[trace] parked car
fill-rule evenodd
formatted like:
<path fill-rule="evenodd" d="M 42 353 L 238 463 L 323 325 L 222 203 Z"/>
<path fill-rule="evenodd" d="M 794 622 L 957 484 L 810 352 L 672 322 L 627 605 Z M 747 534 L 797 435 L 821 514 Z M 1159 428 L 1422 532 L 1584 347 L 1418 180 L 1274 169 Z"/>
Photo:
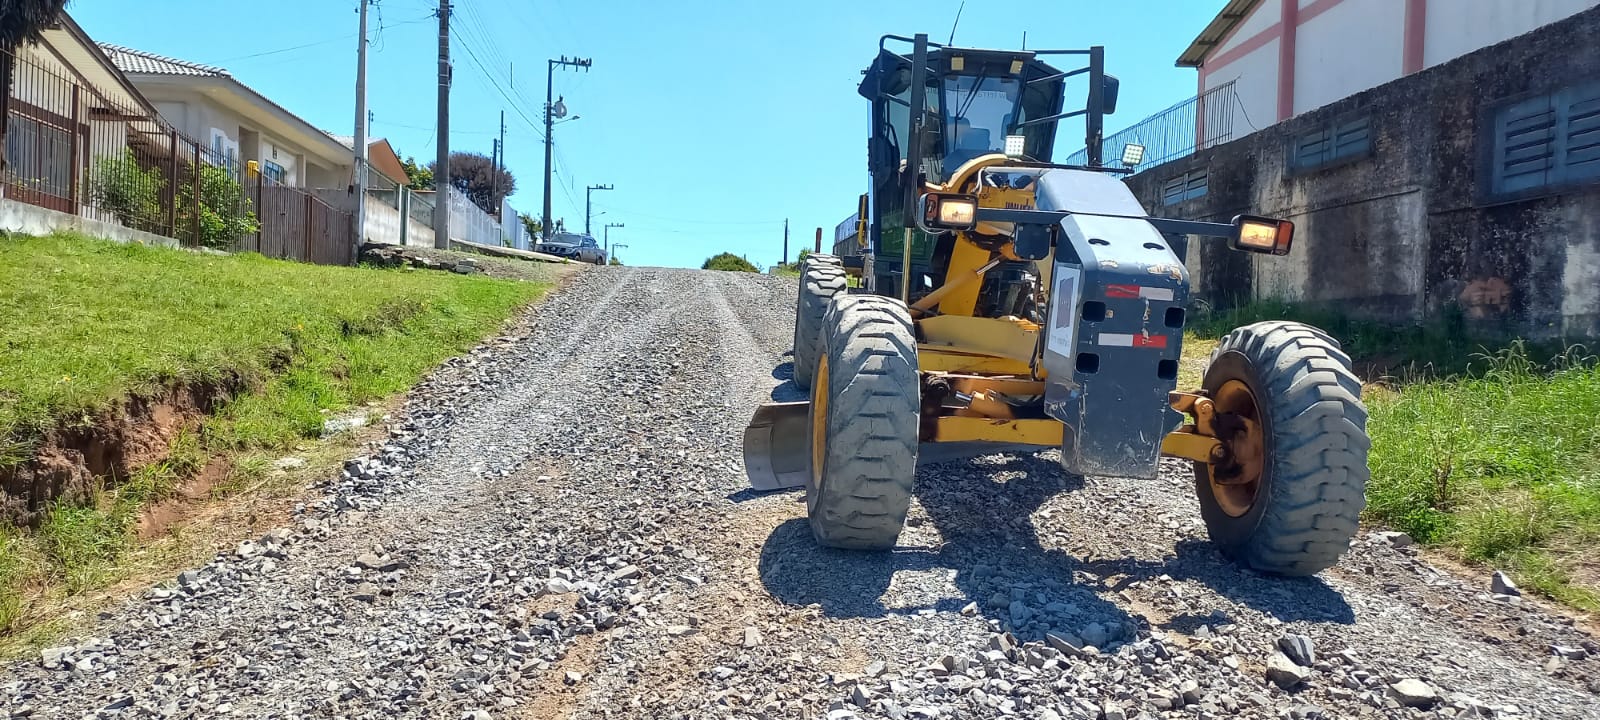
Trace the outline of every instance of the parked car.
<path fill-rule="evenodd" d="M 577 259 L 582 262 L 590 262 L 597 265 L 605 265 L 607 261 L 607 252 L 601 248 L 594 238 L 585 236 L 579 246 Z"/>
<path fill-rule="evenodd" d="M 557 232 L 552 236 L 541 240 L 536 247 L 536 251 L 578 261 L 602 265 L 607 262 L 607 254 L 593 237 L 583 233 Z"/>

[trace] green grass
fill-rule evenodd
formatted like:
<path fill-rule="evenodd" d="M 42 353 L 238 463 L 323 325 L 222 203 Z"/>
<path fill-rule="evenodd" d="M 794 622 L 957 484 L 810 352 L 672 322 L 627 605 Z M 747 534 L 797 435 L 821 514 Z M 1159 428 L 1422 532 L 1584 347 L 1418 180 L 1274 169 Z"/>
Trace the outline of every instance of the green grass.
<path fill-rule="evenodd" d="M 1368 494 L 1370 515 L 1426 542 L 1450 545 L 1469 560 L 1510 568 L 1525 584 L 1589 610 L 1600 610 L 1600 587 L 1571 584 L 1572 564 L 1586 560 L 1582 551 L 1600 537 L 1600 389 L 1600 365 L 1573 350 L 1544 365 L 1532 362 L 1518 345 L 1480 361 L 1483 371 L 1467 376 L 1415 382 L 1369 396 L 1372 480 Z"/>
<path fill-rule="evenodd" d="M 1179 375 L 1196 384 L 1214 340 L 1232 328 L 1260 320 L 1294 319 L 1322 327 L 1339 339 L 1368 384 L 1364 399 L 1370 411 L 1368 431 L 1372 439 L 1367 520 L 1405 531 L 1422 542 L 1449 549 L 1467 561 L 1509 570 L 1520 584 L 1582 609 L 1600 612 L 1600 560 L 1587 550 L 1600 540 L 1600 386 L 1600 364 L 1581 348 L 1474 339 L 1467 334 L 1458 315 L 1426 326 L 1392 327 L 1343 317 L 1332 312 L 1279 303 L 1262 303 L 1198 318 L 1191 324 Z"/>
<path fill-rule="evenodd" d="M 1385 373 L 1398 372 L 1410 375 L 1440 376 L 1469 371 L 1473 360 L 1485 351 L 1484 342 L 1468 337 L 1462 316 L 1452 313 L 1439 322 L 1418 326 L 1393 326 L 1350 318 L 1329 309 L 1278 302 L 1259 302 L 1236 308 L 1199 315 L 1191 319 L 1189 330 L 1200 338 L 1217 339 L 1234 328 L 1260 321 L 1289 319 L 1308 323 L 1331 333 L 1359 365 Z M 1529 349 L 1537 355 L 1548 357 L 1551 350 L 1541 347 Z"/>
<path fill-rule="evenodd" d="M 402 393 L 438 362 L 466 350 L 495 329 L 519 307 L 539 297 L 550 285 L 425 271 L 314 266 L 252 256 L 222 256 L 99 241 L 63 235 L 42 238 L 0 235 L 0 400 L 0 467 L 24 461 L 47 430 L 88 423 L 100 412 L 128 398 L 180 384 L 209 383 L 243 389 L 197 431 L 178 434 L 167 458 L 107 485 L 87 505 L 56 505 L 34 532 L 0 526 L 0 632 L 15 629 L 33 601 L 101 588 L 118 578 L 142 508 L 170 495 L 216 454 L 231 456 L 236 471 L 217 490 L 234 492 L 270 472 L 270 458 L 319 435 L 326 414 Z"/>

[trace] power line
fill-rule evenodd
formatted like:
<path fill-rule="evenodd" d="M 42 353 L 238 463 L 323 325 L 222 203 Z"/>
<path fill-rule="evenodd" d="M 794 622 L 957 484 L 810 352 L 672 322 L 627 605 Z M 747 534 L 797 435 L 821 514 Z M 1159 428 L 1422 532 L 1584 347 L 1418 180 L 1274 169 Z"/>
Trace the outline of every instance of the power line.
<path fill-rule="evenodd" d="M 276 55 L 349 40 L 355 37 L 358 33 L 350 33 L 339 36 L 299 45 L 206 62 L 206 64 L 217 65 L 243 60 Z M 379 25 L 377 30 L 380 34 L 385 27 L 396 27 L 434 20 L 434 14 L 422 18 L 404 21 L 386 25 Z"/>
<path fill-rule="evenodd" d="M 597 208 L 625 213 L 631 217 L 636 216 L 677 224 L 692 225 L 739 226 L 770 226 L 781 225 L 782 220 L 758 221 L 733 221 L 691 220 L 655 215 L 609 204 L 596 203 Z"/>
<path fill-rule="evenodd" d="M 483 64 L 466 38 L 452 28 L 452 33 L 461 43 L 462 47 L 472 61 L 476 65 L 493 87 L 496 92 L 510 105 L 512 109 L 542 141 L 544 136 L 520 105 L 499 84 Z"/>

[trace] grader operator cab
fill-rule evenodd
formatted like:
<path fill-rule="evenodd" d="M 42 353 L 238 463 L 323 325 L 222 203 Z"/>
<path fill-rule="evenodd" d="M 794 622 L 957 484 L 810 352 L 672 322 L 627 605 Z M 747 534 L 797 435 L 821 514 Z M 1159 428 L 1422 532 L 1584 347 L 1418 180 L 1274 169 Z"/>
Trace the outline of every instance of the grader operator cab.
<path fill-rule="evenodd" d="M 1292 224 L 1250 215 L 1219 224 L 1150 217 L 1101 156 L 1103 117 L 1115 109 L 1118 82 L 1104 73 L 1102 50 L 998 51 L 941 46 L 918 37 L 885 36 L 858 90 L 871 104 L 870 186 L 862 201 L 860 241 L 843 244 L 844 255 L 812 255 L 803 263 L 794 339 L 794 380 L 810 401 L 762 405 L 745 433 L 746 468 L 756 489 L 805 486 L 809 524 L 821 545 L 876 550 L 894 546 L 909 511 L 917 463 L 1058 447 L 1063 469 L 1074 474 L 1154 479 L 1162 456 L 1191 460 L 1201 512 L 1213 540 L 1226 554 L 1255 569 L 1287 575 L 1311 574 L 1332 565 L 1348 545 L 1364 502 L 1368 443 L 1359 383 L 1335 340 L 1319 329 L 1293 322 L 1263 322 L 1235 329 L 1213 351 L 1200 388 L 1176 391 L 1189 285 L 1184 259 L 1188 238 L 1222 239 L 1238 251 L 1283 255 L 1291 248 Z M 1082 117 L 1088 158 L 1085 167 L 1051 163 L 1058 126 Z M 1064 110 L 1067 87 L 1088 84 L 1086 105 Z M 1057 69 L 1045 57 L 1071 61 L 1072 69 Z"/>

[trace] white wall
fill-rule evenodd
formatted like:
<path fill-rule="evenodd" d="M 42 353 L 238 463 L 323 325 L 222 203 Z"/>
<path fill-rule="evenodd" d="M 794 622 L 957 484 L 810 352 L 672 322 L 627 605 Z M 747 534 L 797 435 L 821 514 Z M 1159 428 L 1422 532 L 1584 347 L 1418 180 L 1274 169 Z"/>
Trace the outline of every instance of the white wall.
<path fill-rule="evenodd" d="M 1214 49 L 1208 57 L 1214 57 L 1224 54 L 1263 31 L 1267 30 L 1281 20 L 1281 0 L 1262 0 L 1251 13 L 1232 33 L 1223 44 Z"/>
<path fill-rule="evenodd" d="M 1293 114 L 1303 113 L 1403 76 L 1406 4 L 1403 0 L 1342 0 L 1306 20 L 1305 9 L 1319 0 L 1298 0 L 1302 19 L 1297 30 Z M 1600 0 L 1427 0 L 1423 55 L 1425 66 L 1433 66 L 1600 5 Z M 1277 122 L 1279 40 L 1271 40 L 1251 52 L 1222 66 L 1213 62 L 1281 21 L 1281 0 L 1263 0 L 1226 40 L 1208 55 L 1204 88 L 1209 89 L 1233 80 L 1249 123 L 1236 117 L 1234 137 Z"/>
<path fill-rule="evenodd" d="M 1345 0 L 1300 25 L 1296 37 L 1296 52 L 1293 115 L 1306 112 L 1402 76 L 1405 3 L 1397 0 Z M 1440 7 L 1438 14 L 1453 14 Z M 1429 4 L 1444 4 L 1440 0 Z"/>
<path fill-rule="evenodd" d="M 1275 123 L 1277 119 L 1279 40 L 1274 39 L 1234 61 L 1215 70 L 1208 70 L 1205 80 L 1206 90 L 1235 80 L 1235 90 L 1244 113 L 1234 118 L 1233 138 L 1239 138 L 1254 129 L 1259 129 Z"/>
<path fill-rule="evenodd" d="M 316 177 L 309 177 L 307 171 L 306 150 L 261 131 L 258 123 L 243 115 L 188 87 L 164 82 L 143 82 L 138 86 L 166 120 L 182 134 L 211 148 L 213 134 L 220 134 L 224 139 L 224 147 L 236 147 L 240 164 L 250 160 L 275 162 L 286 170 L 284 184 L 297 187 L 343 187 L 348 182 L 340 178 L 348 175 L 348 167 L 326 169 Z"/>
<path fill-rule="evenodd" d="M 1424 51 L 1424 65 L 1430 67 L 1475 50 L 1521 34 L 1600 4 L 1600 0 L 1430 0 L 1428 9 Z"/>

